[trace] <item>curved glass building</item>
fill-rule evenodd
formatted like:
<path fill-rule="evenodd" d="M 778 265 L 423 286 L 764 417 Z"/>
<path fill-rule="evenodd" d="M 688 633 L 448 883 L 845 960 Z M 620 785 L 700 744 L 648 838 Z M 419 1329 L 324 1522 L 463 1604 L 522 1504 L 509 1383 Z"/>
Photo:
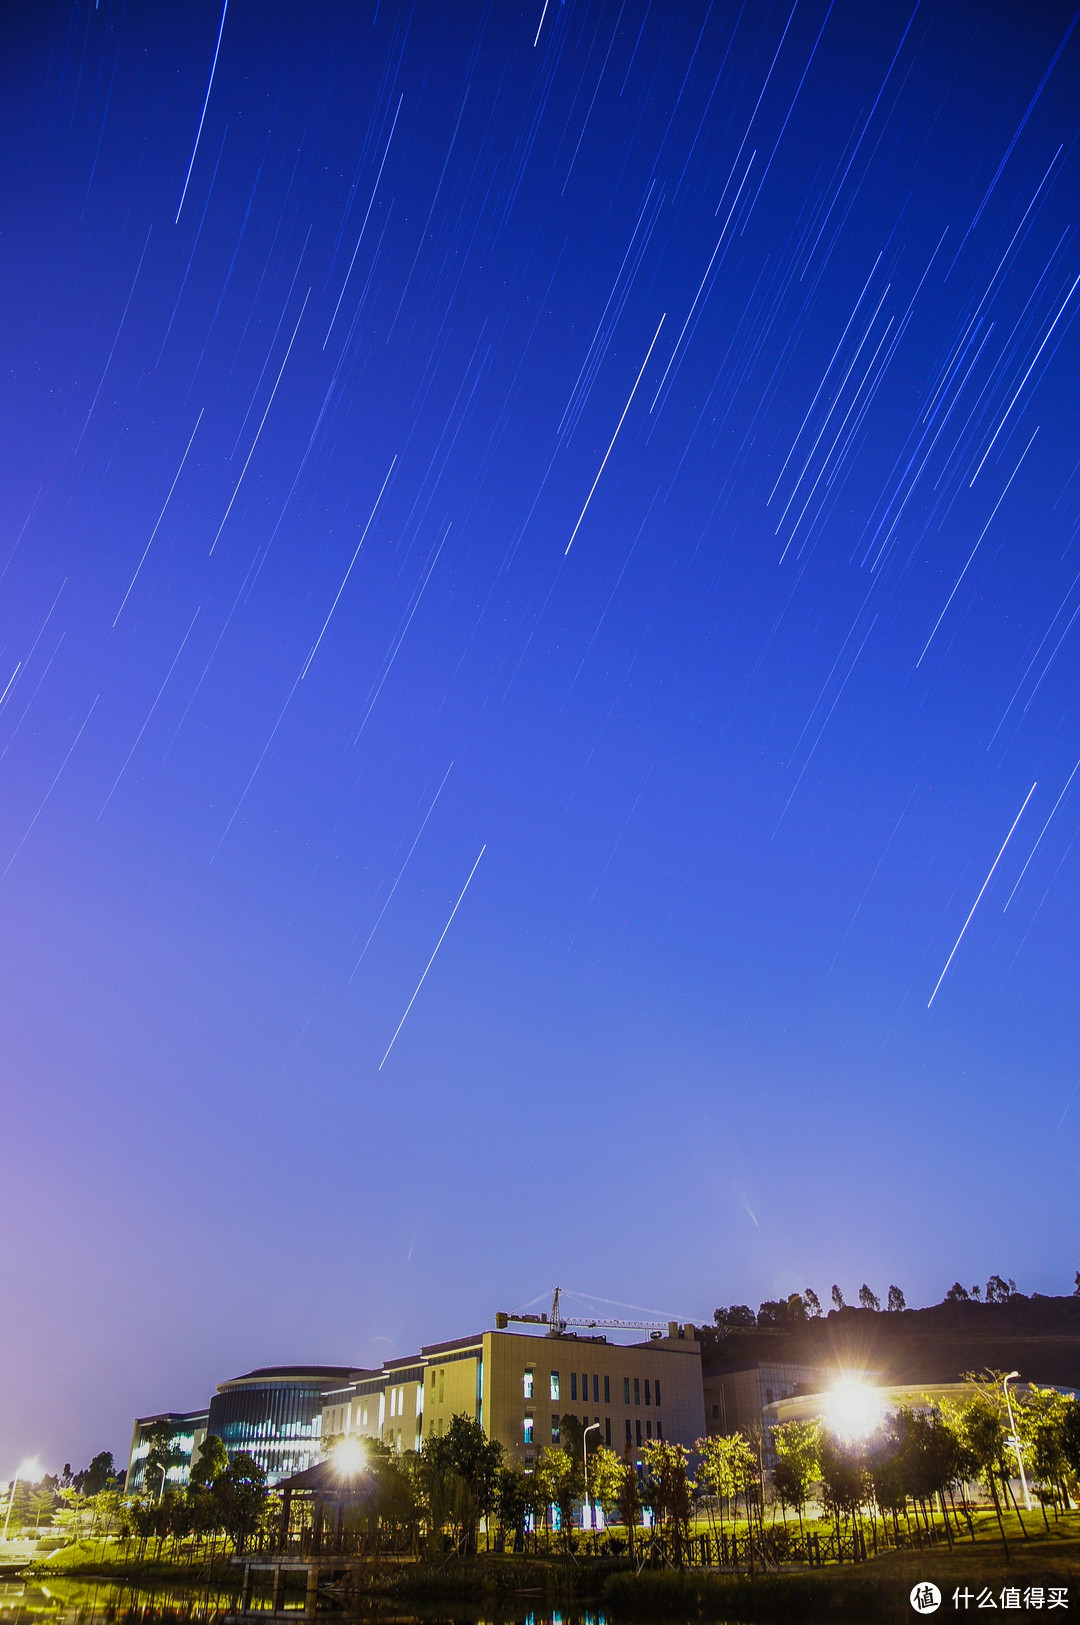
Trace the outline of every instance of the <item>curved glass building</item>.
<path fill-rule="evenodd" d="M 352 1373 L 346 1366 L 264 1367 L 220 1384 L 209 1405 L 207 1432 L 221 1438 L 230 1459 L 246 1451 L 262 1466 L 271 1483 L 312 1466 L 320 1457 L 321 1419 L 325 1393 L 347 1381 Z"/>

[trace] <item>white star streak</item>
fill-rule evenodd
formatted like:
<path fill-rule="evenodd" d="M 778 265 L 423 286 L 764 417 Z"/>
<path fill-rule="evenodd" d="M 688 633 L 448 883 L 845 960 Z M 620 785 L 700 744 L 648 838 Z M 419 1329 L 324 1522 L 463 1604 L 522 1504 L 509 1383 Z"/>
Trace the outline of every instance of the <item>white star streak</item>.
<path fill-rule="evenodd" d="M 942 971 L 928 1002 L 927 1009 L 931 1006 L 958 949 L 961 941 L 1004 852 L 1037 786 L 1037 780 L 1031 787 L 1020 810 L 1017 815 L 978 894 Z"/>
<path fill-rule="evenodd" d="M 486 842 L 477 858 L 431 956 L 384 1055 L 379 1065 L 379 1070 L 381 1070 L 392 1049 L 435 958 L 469 886 L 486 848 Z"/>
<path fill-rule="evenodd" d="M 662 327 L 666 312 L 661 317 L 659 324 L 613 436 L 578 519 L 564 553 L 564 557 L 568 554 L 588 507 L 626 416 Z"/>
<path fill-rule="evenodd" d="M 217 64 L 228 5 L 228 0 L 224 0 L 223 8 L 206 93 L 191 157 L 185 179 L 180 201 L 174 223 L 178 223 L 185 199 L 203 127 Z"/>

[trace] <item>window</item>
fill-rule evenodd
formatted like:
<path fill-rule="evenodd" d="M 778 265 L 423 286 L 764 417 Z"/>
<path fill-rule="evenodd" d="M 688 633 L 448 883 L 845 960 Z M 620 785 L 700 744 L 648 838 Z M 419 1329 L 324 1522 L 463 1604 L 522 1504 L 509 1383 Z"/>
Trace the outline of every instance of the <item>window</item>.
<path fill-rule="evenodd" d="M 439 1404 L 443 1403 L 445 1395 L 445 1368 L 440 1368 L 439 1373 Z"/>
<path fill-rule="evenodd" d="M 629 1406 L 630 1403 L 630 1380 L 628 1377 L 624 1377 L 623 1381 L 624 1395 L 624 1403 Z"/>
<path fill-rule="evenodd" d="M 651 1406 L 651 1384 L 650 1379 L 644 1379 L 645 1401 L 645 1406 Z"/>
<path fill-rule="evenodd" d="M 571 1383 L 570 1397 L 572 1401 L 577 1401 L 577 1371 L 571 1373 L 570 1383 Z"/>
<path fill-rule="evenodd" d="M 646 1432 L 648 1440 L 652 1438 L 652 1422 L 650 1418 L 646 1422 Z"/>
<path fill-rule="evenodd" d="M 605 1431 L 605 1443 L 609 1448 L 612 1442 L 611 1423 L 610 1417 L 605 1417 L 604 1425 Z"/>
<path fill-rule="evenodd" d="M 528 1400 L 533 1399 L 534 1383 L 534 1372 L 532 1368 L 527 1368 L 523 1377 L 523 1397 Z"/>
<path fill-rule="evenodd" d="M 638 1377 L 634 1377 L 633 1381 L 634 1395 L 634 1403 L 636 1406 L 641 1404 L 640 1387 L 640 1381 Z"/>
<path fill-rule="evenodd" d="M 533 1436 L 534 1420 L 531 1415 L 526 1415 L 524 1419 L 524 1443 L 530 1446 L 533 1442 Z"/>
<path fill-rule="evenodd" d="M 556 1415 L 552 1417 L 551 1426 L 551 1440 L 552 1444 L 558 1444 L 560 1440 L 560 1418 Z"/>
<path fill-rule="evenodd" d="M 642 1435 L 641 1420 L 637 1419 L 635 1424 L 636 1434 L 636 1442 L 639 1447 L 642 1442 Z"/>
<path fill-rule="evenodd" d="M 657 1428 L 657 1437 L 661 1440 L 663 1440 L 662 1424 L 658 1418 L 656 1426 Z"/>
<path fill-rule="evenodd" d="M 632 1443 L 631 1422 L 628 1417 L 625 1421 L 625 1441 L 628 1446 Z"/>
<path fill-rule="evenodd" d="M 592 1379 L 593 1383 L 593 1403 L 599 1403 L 599 1379 L 598 1375 L 594 1374 Z"/>
<path fill-rule="evenodd" d="M 608 1375 L 605 1375 L 603 1380 L 604 1384 L 604 1400 L 605 1404 L 610 1403 L 610 1379 Z"/>
<path fill-rule="evenodd" d="M 661 1393 L 660 1380 L 657 1378 L 655 1382 L 655 1403 L 658 1408 L 661 1403 Z"/>
<path fill-rule="evenodd" d="M 770 1387 L 766 1387 L 766 1404 L 772 1404 L 774 1400 L 774 1390 Z"/>
<path fill-rule="evenodd" d="M 718 1419 L 720 1414 L 720 1409 L 719 1404 L 712 1404 L 712 1416 L 714 1419 Z"/>
<path fill-rule="evenodd" d="M 560 1393 L 559 1372 L 554 1370 L 550 1374 L 550 1399 L 553 1401 L 558 1401 L 560 1397 Z"/>
<path fill-rule="evenodd" d="M 582 1372 L 582 1401 L 586 1403 L 588 1402 L 588 1375 Z"/>

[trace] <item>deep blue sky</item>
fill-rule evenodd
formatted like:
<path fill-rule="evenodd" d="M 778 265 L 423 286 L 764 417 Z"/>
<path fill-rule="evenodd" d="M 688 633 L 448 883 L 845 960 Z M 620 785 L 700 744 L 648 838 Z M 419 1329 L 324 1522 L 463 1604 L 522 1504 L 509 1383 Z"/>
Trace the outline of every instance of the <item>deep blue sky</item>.
<path fill-rule="evenodd" d="M 4 12 L 2 124 L 4 391 L 0 539 L 0 1044 L 4 1083 L 0 1472 L 33 1448 L 51 1465 L 125 1447 L 133 1414 L 205 1402 L 214 1382 L 255 1364 L 300 1359 L 363 1363 L 475 1328 L 555 1284 L 690 1317 L 805 1287 L 901 1286 L 913 1304 L 1000 1269 L 1026 1290 L 1070 1291 L 1077 1247 L 1080 833 L 1078 347 L 1080 38 L 1070 4 L 617 3 L 278 5 L 239 0 L 220 5 L 83 0 Z M 1036 785 L 930 1006 L 942 970 L 1031 786 Z M 472 879 L 384 1066 L 379 1066 L 470 874 Z"/>

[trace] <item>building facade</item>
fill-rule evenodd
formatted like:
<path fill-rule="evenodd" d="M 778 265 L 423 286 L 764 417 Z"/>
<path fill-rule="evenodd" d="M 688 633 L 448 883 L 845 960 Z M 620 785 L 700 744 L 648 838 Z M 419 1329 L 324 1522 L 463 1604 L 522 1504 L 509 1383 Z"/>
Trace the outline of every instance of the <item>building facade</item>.
<path fill-rule="evenodd" d="M 207 1432 L 208 1409 L 187 1413 L 162 1413 L 135 1419 L 125 1481 L 126 1493 L 159 1493 L 164 1487 L 175 1488 L 185 1486 L 189 1479 L 191 1464 Z M 150 1431 L 164 1422 L 171 1430 L 170 1450 L 176 1459 L 168 1467 L 162 1484 L 159 1473 L 151 1475 L 157 1482 L 146 1483 L 147 1460 L 151 1446 Z"/>
<path fill-rule="evenodd" d="M 706 1427 L 709 1435 L 729 1435 L 755 1424 L 761 1425 L 766 1408 L 801 1392 L 809 1392 L 826 1387 L 828 1373 L 812 1366 L 779 1362 L 768 1362 L 729 1366 L 707 1372 L 703 1378 L 703 1395 Z"/>
<path fill-rule="evenodd" d="M 425 1439 L 445 1433 L 454 1414 L 464 1414 L 480 1422 L 488 1436 L 501 1442 L 508 1458 L 528 1467 L 541 1446 L 559 1442 L 561 1416 L 571 1414 L 599 1432 L 600 1440 L 621 1453 L 635 1450 L 655 1438 L 690 1446 L 705 1433 L 699 1341 L 694 1327 L 671 1324 L 668 1335 L 628 1346 L 608 1343 L 604 1337 L 566 1334 L 556 1338 L 505 1331 L 486 1331 L 473 1337 L 423 1347 L 419 1355 L 388 1363 L 378 1373 L 363 1372 L 326 1394 L 323 1411 L 323 1439 L 345 1434 L 376 1438 L 396 1451 L 422 1450 Z"/>
<path fill-rule="evenodd" d="M 322 1456 L 322 1415 L 327 1393 L 348 1380 L 352 1373 L 349 1367 L 303 1366 L 262 1368 L 219 1384 L 208 1410 L 207 1432 L 220 1437 L 231 1460 L 240 1453 L 249 1453 L 266 1472 L 270 1484 L 312 1466 Z"/>

